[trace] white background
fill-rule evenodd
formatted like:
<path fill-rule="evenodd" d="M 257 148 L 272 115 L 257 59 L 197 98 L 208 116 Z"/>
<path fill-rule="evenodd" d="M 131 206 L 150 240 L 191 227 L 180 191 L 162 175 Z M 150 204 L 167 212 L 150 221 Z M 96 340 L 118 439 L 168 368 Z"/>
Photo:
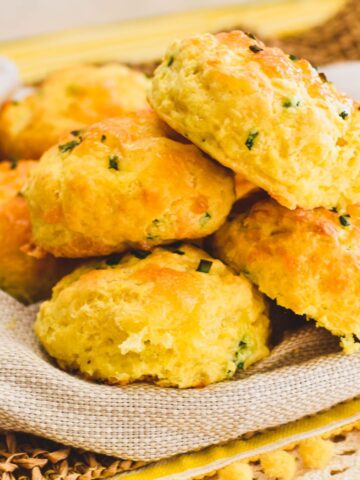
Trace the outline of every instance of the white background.
<path fill-rule="evenodd" d="M 83 25 L 112 22 L 128 19 L 203 7 L 254 2 L 257 0 L 0 0 L 0 41 L 42 33 L 66 29 Z"/>

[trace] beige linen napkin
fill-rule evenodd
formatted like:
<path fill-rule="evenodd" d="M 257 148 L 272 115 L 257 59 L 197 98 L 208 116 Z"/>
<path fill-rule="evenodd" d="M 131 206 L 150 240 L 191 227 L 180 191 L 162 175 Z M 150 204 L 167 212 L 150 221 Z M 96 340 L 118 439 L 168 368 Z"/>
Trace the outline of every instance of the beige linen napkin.
<path fill-rule="evenodd" d="M 152 461 L 233 439 L 247 432 L 283 424 L 326 408 L 360 394 L 360 354 L 347 356 L 339 351 L 337 340 L 325 331 L 310 326 L 291 333 L 276 347 L 268 358 L 234 380 L 225 381 L 202 389 L 177 390 L 142 384 L 123 387 L 103 385 L 89 382 L 60 370 L 42 351 L 32 331 L 32 326 L 38 306 L 25 307 L 4 293 L 0 291 L 0 428 L 30 432 L 66 444 L 126 459 Z"/>

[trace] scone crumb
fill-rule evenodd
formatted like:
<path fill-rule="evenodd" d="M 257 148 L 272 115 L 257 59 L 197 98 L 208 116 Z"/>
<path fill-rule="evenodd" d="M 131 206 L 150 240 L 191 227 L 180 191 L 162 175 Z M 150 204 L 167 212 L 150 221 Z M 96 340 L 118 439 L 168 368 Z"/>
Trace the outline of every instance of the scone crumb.
<path fill-rule="evenodd" d="M 265 474 L 269 479 L 274 480 L 291 480 L 295 477 L 296 469 L 296 461 L 294 456 L 287 452 L 282 450 L 278 450 L 273 452 L 267 453 L 260 457 L 261 465 L 263 469 Z"/>
<path fill-rule="evenodd" d="M 300 457 L 303 462 L 305 467 L 312 469 L 320 469 L 325 467 L 329 462 L 334 454 L 335 448 L 334 443 L 328 440 L 323 439 L 318 437 L 314 437 L 301 442 L 298 449 Z"/>

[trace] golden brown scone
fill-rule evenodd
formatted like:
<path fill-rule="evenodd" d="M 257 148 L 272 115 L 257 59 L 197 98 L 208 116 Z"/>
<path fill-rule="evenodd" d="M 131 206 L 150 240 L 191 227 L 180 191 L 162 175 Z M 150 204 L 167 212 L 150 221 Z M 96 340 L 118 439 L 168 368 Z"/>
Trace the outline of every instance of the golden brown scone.
<path fill-rule="evenodd" d="M 31 239 L 31 228 L 28 209 L 25 200 L 21 194 L 21 190 L 30 172 L 37 162 L 29 161 L 21 161 L 16 164 L 8 162 L 0 162 L 0 289 L 4 290 L 24 303 L 30 303 L 46 297 L 50 294 L 52 286 L 64 275 L 70 271 L 71 265 L 69 261 L 56 259 L 49 255 L 39 259 L 27 254 L 25 250 Z"/>
<path fill-rule="evenodd" d="M 248 213 L 239 215 L 229 223 L 225 224 L 215 236 L 213 247 L 216 255 L 237 271 L 245 273 L 259 288 L 263 292 L 282 306 L 316 321 L 319 326 L 324 327 L 341 338 L 341 344 L 346 352 L 351 353 L 359 348 L 360 334 L 360 206 L 350 206 L 346 212 L 339 213 L 321 208 L 310 211 L 299 209 L 291 211 L 270 200 L 254 204 Z"/>
<path fill-rule="evenodd" d="M 162 63 L 155 72 L 149 96 L 150 103 L 160 116 L 173 128 L 221 163 L 265 190 L 281 204 L 291 209 L 297 206 L 308 209 L 320 206 L 332 207 L 342 203 L 356 203 L 360 198 L 359 188 L 354 187 L 360 172 L 360 115 L 355 104 L 332 85 L 305 60 L 287 55 L 277 48 L 268 48 L 261 42 L 239 31 L 227 33 L 197 35 L 174 43 L 168 50 Z M 355 144 L 350 146 L 347 137 L 354 137 Z"/>
<path fill-rule="evenodd" d="M 46 79 L 34 93 L 22 100 L 14 102 L 10 101 L 5 104 L 0 113 L 0 154 L 5 158 L 31 158 L 38 159 L 44 152 L 72 130 L 80 129 L 87 125 L 111 117 L 120 116 L 127 112 L 147 108 L 146 91 L 148 84 L 148 79 L 141 73 L 117 64 L 110 64 L 103 66 L 96 66 L 84 65 L 72 67 L 53 74 Z"/>
<path fill-rule="evenodd" d="M 152 111 L 144 111 L 117 119 L 110 119 L 92 126 L 67 138 L 62 144 L 55 146 L 45 153 L 34 170 L 25 193 L 29 203 L 33 227 L 34 240 L 37 245 L 57 256 L 72 257 L 94 256 L 123 251 L 132 246 L 148 249 L 152 246 L 178 239 L 205 237 L 214 232 L 224 221 L 234 201 L 234 182 L 232 173 L 205 156 L 193 145 L 176 140 L 176 135 Z"/>
<path fill-rule="evenodd" d="M 236 275 L 218 260 L 209 257 L 207 253 L 191 245 L 180 245 L 170 248 L 156 248 L 153 253 L 137 250 L 121 259 L 116 254 L 101 262 L 90 262 L 66 277 L 53 289 L 53 298 L 43 304 L 35 324 L 35 332 L 50 355 L 55 358 L 63 368 L 78 370 L 88 377 L 114 383 L 125 384 L 141 380 L 151 380 L 162 386 L 201 387 L 233 376 L 237 370 L 245 368 L 268 355 L 267 341 L 269 329 L 266 305 L 262 297 L 245 277 Z"/>

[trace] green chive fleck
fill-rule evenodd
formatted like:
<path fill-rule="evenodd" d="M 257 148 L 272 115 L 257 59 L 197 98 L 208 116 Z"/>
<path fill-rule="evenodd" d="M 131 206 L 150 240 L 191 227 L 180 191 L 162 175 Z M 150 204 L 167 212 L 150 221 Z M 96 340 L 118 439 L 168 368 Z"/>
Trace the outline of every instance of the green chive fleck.
<path fill-rule="evenodd" d="M 246 32 L 246 35 L 250 38 L 254 40 L 256 40 L 256 36 L 252 33 L 250 32 Z"/>
<path fill-rule="evenodd" d="M 254 44 L 254 45 L 249 46 L 249 48 L 253 53 L 257 53 L 263 51 L 263 48 L 260 47 Z"/>
<path fill-rule="evenodd" d="M 105 263 L 109 266 L 114 266 L 118 265 L 122 257 L 122 255 L 118 253 L 113 253 L 115 254 L 111 254 L 107 259 Z"/>
<path fill-rule="evenodd" d="M 119 163 L 118 165 L 119 157 L 117 155 L 113 155 L 109 157 L 109 169 L 119 170 Z"/>
<path fill-rule="evenodd" d="M 243 339 L 238 343 L 238 347 L 234 360 L 234 362 L 236 366 L 236 370 L 240 370 L 244 369 L 245 360 L 244 359 L 244 355 L 246 352 L 248 345 L 247 341 Z"/>
<path fill-rule="evenodd" d="M 320 80 L 321 78 L 322 82 L 326 83 L 328 80 L 325 73 L 321 72 L 319 74 Z"/>
<path fill-rule="evenodd" d="M 17 100 L 12 100 L 12 102 L 11 102 L 13 106 L 15 106 L 19 105 L 19 101 Z"/>
<path fill-rule="evenodd" d="M 212 266 L 213 262 L 209 261 L 210 260 L 201 259 L 197 268 L 196 271 L 204 273 L 209 273 Z"/>
<path fill-rule="evenodd" d="M 339 115 L 342 119 L 346 120 L 348 118 L 349 114 L 348 112 L 344 111 L 343 111 L 339 113 Z"/>
<path fill-rule="evenodd" d="M 242 350 L 246 348 L 247 346 L 247 342 L 243 340 L 241 340 L 238 345 L 240 351 L 241 350 Z"/>
<path fill-rule="evenodd" d="M 211 214 L 209 212 L 205 212 L 200 218 L 199 222 L 202 227 L 206 225 L 209 221 L 211 218 Z"/>
<path fill-rule="evenodd" d="M 342 226 L 346 227 L 351 225 L 351 222 L 347 219 L 350 218 L 350 215 L 346 214 L 344 215 L 339 216 L 339 221 Z"/>
<path fill-rule="evenodd" d="M 283 107 L 285 108 L 296 107 L 300 106 L 300 100 L 298 100 L 294 102 L 293 101 L 289 99 L 285 99 L 282 104 Z"/>
<path fill-rule="evenodd" d="M 137 249 L 131 251 L 132 255 L 139 259 L 144 259 L 148 257 L 151 253 L 150 251 L 141 250 Z"/>
<path fill-rule="evenodd" d="M 102 143 L 106 141 L 107 138 L 105 134 L 102 134 L 101 139 L 101 141 Z"/>
<path fill-rule="evenodd" d="M 81 130 L 74 130 L 70 132 L 73 136 L 77 137 L 81 134 Z"/>
<path fill-rule="evenodd" d="M 246 147 L 250 150 L 253 148 L 255 140 L 259 134 L 259 132 L 257 131 L 253 131 L 255 132 L 250 133 L 247 138 L 245 142 Z"/>
<path fill-rule="evenodd" d="M 10 162 L 10 169 L 13 170 L 17 168 L 18 164 L 18 160 L 16 159 L 11 159 Z"/>
<path fill-rule="evenodd" d="M 295 56 L 297 55 L 290 54 L 289 57 L 290 60 L 295 61 L 299 60 L 299 57 Z"/>
<path fill-rule="evenodd" d="M 175 57 L 171 56 L 168 61 L 167 63 L 167 67 L 169 67 L 173 64 L 174 60 L 174 58 Z"/>
<path fill-rule="evenodd" d="M 75 140 L 74 140 L 58 146 L 59 151 L 62 153 L 73 152 L 71 151 L 82 142 Z"/>

